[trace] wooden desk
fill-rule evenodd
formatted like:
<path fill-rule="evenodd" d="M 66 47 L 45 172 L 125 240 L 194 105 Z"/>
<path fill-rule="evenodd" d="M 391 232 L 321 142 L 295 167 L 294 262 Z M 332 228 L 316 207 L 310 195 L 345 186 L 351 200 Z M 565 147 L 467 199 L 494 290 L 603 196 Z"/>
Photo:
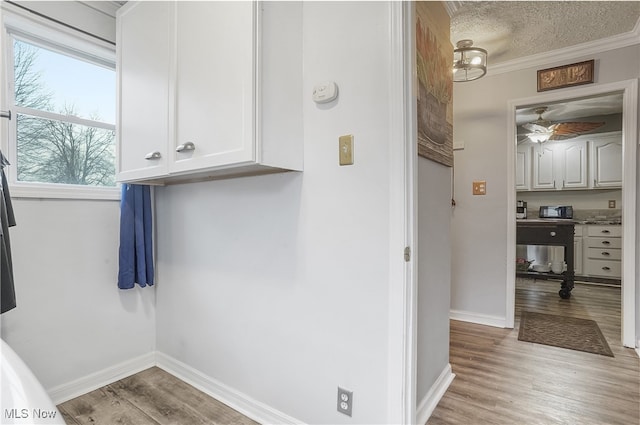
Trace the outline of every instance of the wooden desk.
<path fill-rule="evenodd" d="M 567 265 L 567 270 L 561 275 L 563 279 L 559 293 L 560 298 L 566 299 L 571 296 L 571 292 L 574 286 L 575 275 L 574 266 L 574 224 L 572 220 L 536 219 L 527 219 L 523 220 L 517 220 L 517 230 L 516 243 L 520 245 L 539 245 L 560 246 L 564 246 L 564 259 Z"/>

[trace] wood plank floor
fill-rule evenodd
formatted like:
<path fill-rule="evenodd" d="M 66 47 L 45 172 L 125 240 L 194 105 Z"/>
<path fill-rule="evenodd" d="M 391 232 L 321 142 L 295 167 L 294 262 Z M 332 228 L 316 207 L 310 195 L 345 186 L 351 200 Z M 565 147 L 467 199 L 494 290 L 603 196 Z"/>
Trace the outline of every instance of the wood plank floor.
<path fill-rule="evenodd" d="M 159 368 L 154 367 L 141 372 L 61 404 L 57 406 L 68 425 L 112 425 L 116 424 L 127 425 L 174 425 L 219 424 L 256 425 L 257 423 L 227 406 Z"/>
<path fill-rule="evenodd" d="M 455 424 L 573 424 L 588 425 L 619 424 L 632 425 L 640 424 L 640 361 L 635 351 L 622 346 L 620 332 L 620 288 L 577 284 L 569 300 L 561 300 L 557 294 L 559 282 L 517 278 L 516 286 L 516 325 L 514 329 L 503 329 L 451 320 L 450 361 L 456 377 L 428 421 L 428 425 Z M 614 354 L 615 358 L 526 342 L 518 341 L 519 317 L 522 310 L 596 320 Z"/>

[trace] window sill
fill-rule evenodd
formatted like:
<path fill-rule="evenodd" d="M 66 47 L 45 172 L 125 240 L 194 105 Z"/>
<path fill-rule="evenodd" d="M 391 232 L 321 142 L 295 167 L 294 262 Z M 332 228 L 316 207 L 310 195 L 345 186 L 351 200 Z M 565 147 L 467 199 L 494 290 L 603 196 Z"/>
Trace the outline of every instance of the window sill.
<path fill-rule="evenodd" d="M 121 191 L 120 187 L 96 187 L 53 184 L 52 185 L 44 184 L 14 183 L 9 185 L 10 194 L 12 198 L 31 198 L 54 199 L 75 199 L 98 200 L 115 200 L 119 201 L 121 196 Z"/>

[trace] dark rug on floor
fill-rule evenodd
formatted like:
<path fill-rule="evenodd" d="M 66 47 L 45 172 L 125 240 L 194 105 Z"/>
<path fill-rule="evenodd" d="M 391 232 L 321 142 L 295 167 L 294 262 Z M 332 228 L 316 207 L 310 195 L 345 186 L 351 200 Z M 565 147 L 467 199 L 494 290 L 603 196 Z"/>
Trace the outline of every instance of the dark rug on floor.
<path fill-rule="evenodd" d="M 521 314 L 518 340 L 542 344 L 614 357 L 609 345 L 595 321 L 533 312 L 523 311 Z"/>

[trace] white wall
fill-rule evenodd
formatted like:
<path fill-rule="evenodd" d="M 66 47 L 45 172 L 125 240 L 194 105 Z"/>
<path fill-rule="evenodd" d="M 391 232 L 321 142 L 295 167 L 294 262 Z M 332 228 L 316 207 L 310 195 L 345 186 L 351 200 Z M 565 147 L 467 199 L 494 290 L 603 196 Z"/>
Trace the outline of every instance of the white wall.
<path fill-rule="evenodd" d="M 119 223 L 119 202 L 27 199 L 13 199 L 17 225 L 10 229 L 17 307 L 1 316 L 1 336 L 21 357 L 48 390 L 152 352 L 155 342 L 154 328 L 155 322 L 154 289 L 120 291 L 117 287 L 117 274 Z"/>
<path fill-rule="evenodd" d="M 417 385 L 417 401 L 422 401 L 445 368 L 449 365 L 449 309 L 451 274 L 451 238 L 450 225 L 452 212 L 451 203 L 451 168 L 439 164 L 420 157 L 418 161 L 418 302 Z"/>
<path fill-rule="evenodd" d="M 455 189 L 457 204 L 452 221 L 453 235 L 453 264 L 451 309 L 462 314 L 469 314 L 478 319 L 490 322 L 504 321 L 505 315 L 506 238 L 507 220 L 512 218 L 506 216 L 507 189 L 506 184 L 507 162 L 506 152 L 507 136 L 507 102 L 512 99 L 536 96 L 536 67 L 522 70 L 491 75 L 471 83 L 454 85 L 454 140 L 464 141 L 465 149 L 455 152 Z M 596 84 L 600 84 L 638 78 L 640 67 L 640 50 L 637 45 L 613 50 L 583 58 L 570 58 L 569 63 L 594 58 L 596 62 Z M 487 180 L 487 192 L 486 196 L 471 196 L 472 180 Z M 544 68 L 561 64 L 545 64 Z"/>
<path fill-rule="evenodd" d="M 388 391 L 389 196 L 389 5 L 383 2 L 305 2 L 303 6 L 303 59 L 304 172 L 164 187 L 157 191 L 158 249 L 157 350 L 244 394 L 301 421 L 311 423 L 388 423 Z M 329 79 L 338 82 L 340 97 L 334 104 L 316 105 L 310 100 L 313 85 Z M 338 166 L 338 136 L 352 133 L 355 138 L 355 165 Z M 342 415 L 336 411 L 337 385 L 354 391 L 353 418 Z"/>

